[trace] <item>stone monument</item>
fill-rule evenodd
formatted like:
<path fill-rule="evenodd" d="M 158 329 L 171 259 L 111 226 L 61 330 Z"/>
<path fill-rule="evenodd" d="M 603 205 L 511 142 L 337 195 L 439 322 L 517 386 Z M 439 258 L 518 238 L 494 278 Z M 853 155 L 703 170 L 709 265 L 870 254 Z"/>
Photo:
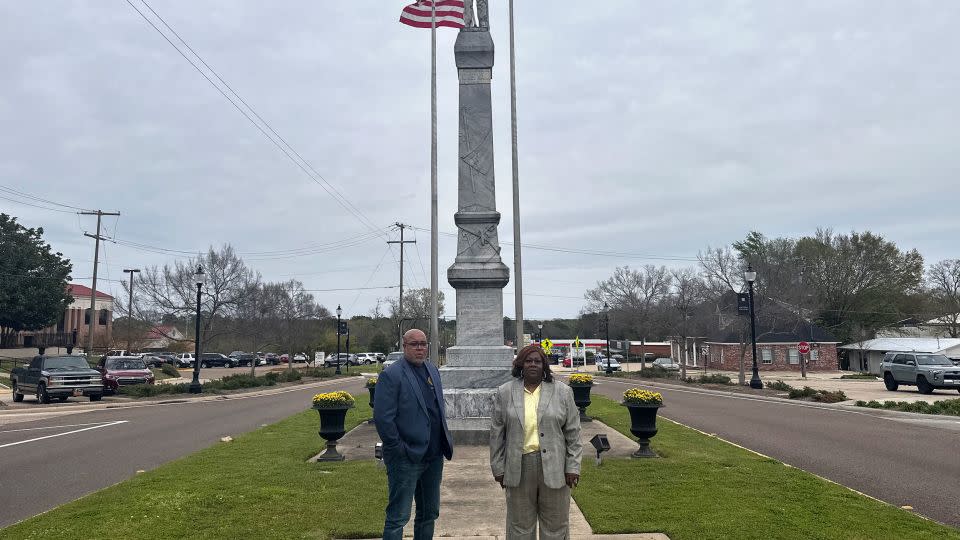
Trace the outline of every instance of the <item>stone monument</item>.
<path fill-rule="evenodd" d="M 474 17 L 472 2 L 467 2 L 464 28 L 459 31 L 454 50 L 459 80 L 459 129 L 458 210 L 454 216 L 458 231 L 457 256 L 447 273 L 448 281 L 456 291 L 456 310 L 457 326 L 456 345 L 447 349 L 447 365 L 440 369 L 443 382 L 447 421 L 457 444 L 488 444 L 490 419 L 496 387 L 509 380 L 513 356 L 512 348 L 504 345 L 502 288 L 509 282 L 509 270 L 501 261 L 497 230 L 501 215 L 496 211 L 492 127 L 491 80 L 494 57 L 494 46 L 489 31 L 487 0 L 478 0 Z"/>

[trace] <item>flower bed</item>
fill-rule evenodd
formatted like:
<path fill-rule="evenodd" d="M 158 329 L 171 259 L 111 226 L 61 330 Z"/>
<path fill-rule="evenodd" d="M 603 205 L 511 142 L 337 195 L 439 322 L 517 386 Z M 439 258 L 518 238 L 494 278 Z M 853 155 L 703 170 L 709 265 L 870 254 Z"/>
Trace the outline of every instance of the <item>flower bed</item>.
<path fill-rule="evenodd" d="M 658 392 L 653 392 L 634 387 L 629 389 L 623 393 L 623 404 L 628 405 L 663 405 L 662 395 Z"/>
<path fill-rule="evenodd" d="M 313 396 L 312 403 L 313 408 L 321 409 L 328 408 L 352 407 L 355 401 L 352 395 L 345 391 L 336 391 L 327 393 L 319 393 Z"/>
<path fill-rule="evenodd" d="M 569 382 L 572 384 L 593 384 L 593 376 L 589 374 L 578 373 L 574 373 L 569 376 Z"/>

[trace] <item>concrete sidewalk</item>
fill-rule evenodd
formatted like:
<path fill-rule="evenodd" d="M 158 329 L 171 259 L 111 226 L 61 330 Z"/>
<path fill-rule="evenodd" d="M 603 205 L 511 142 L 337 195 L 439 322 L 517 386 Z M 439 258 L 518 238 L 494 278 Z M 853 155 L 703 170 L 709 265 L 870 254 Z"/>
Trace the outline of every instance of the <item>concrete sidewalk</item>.
<path fill-rule="evenodd" d="M 457 446 L 454 450 L 454 459 L 445 463 L 441 492 L 441 507 L 434 537 L 452 538 L 491 539 L 504 537 L 506 514 L 505 496 L 501 487 L 493 480 L 489 463 L 489 449 L 485 446 Z M 639 444 L 598 421 L 582 423 L 583 462 L 595 459 L 595 451 L 589 440 L 597 433 L 606 434 L 612 449 L 604 454 L 604 458 L 615 457 L 629 457 Z M 349 459 L 373 459 L 375 446 L 379 439 L 373 424 L 363 423 L 352 430 L 339 442 L 338 449 Z M 659 533 L 616 535 L 595 535 L 575 502 L 571 497 L 571 539 L 670 540 L 666 535 Z M 405 537 L 413 536 L 413 519 L 405 529 Z M 387 475 L 384 470 L 384 484 Z"/>

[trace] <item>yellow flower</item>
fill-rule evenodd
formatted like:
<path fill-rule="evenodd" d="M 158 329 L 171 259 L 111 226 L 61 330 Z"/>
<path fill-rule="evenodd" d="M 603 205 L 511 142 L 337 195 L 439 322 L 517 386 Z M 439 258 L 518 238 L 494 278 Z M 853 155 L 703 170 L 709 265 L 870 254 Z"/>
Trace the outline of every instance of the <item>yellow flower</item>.
<path fill-rule="evenodd" d="M 579 373 L 575 373 L 570 375 L 569 382 L 575 384 L 590 384 L 594 381 L 592 375 L 588 374 Z"/>
<path fill-rule="evenodd" d="M 366 380 L 366 388 L 375 387 L 378 381 L 378 377 L 372 377 Z"/>
<path fill-rule="evenodd" d="M 658 392 L 649 391 L 634 387 L 629 389 L 623 393 L 623 404 L 663 404 L 662 395 Z"/>
<path fill-rule="evenodd" d="M 345 391 L 333 391 L 335 392 L 324 393 L 320 393 L 313 396 L 312 403 L 314 408 L 330 408 L 346 406 L 351 407 L 354 405 L 354 399 L 352 395 Z"/>

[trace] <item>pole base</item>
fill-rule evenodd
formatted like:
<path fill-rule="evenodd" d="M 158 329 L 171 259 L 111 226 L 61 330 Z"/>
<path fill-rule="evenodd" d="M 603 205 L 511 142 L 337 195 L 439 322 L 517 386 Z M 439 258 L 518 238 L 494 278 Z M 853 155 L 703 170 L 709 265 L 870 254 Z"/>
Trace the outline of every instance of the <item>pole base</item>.
<path fill-rule="evenodd" d="M 198 394 L 202 392 L 202 385 L 198 382 L 194 382 L 196 383 L 191 383 L 189 387 L 189 393 L 194 394 Z"/>
<path fill-rule="evenodd" d="M 763 389 L 763 384 L 759 377 L 755 375 L 751 380 L 750 383 L 750 387 L 753 389 Z"/>
<path fill-rule="evenodd" d="M 333 441 L 328 441 L 326 450 L 316 458 L 316 462 L 332 462 L 343 461 L 345 460 L 345 456 L 337 451 L 336 439 Z"/>
<path fill-rule="evenodd" d="M 587 416 L 585 412 L 585 406 L 584 408 L 580 408 L 580 421 L 581 423 L 586 422 L 591 422 L 593 421 L 591 417 Z"/>

